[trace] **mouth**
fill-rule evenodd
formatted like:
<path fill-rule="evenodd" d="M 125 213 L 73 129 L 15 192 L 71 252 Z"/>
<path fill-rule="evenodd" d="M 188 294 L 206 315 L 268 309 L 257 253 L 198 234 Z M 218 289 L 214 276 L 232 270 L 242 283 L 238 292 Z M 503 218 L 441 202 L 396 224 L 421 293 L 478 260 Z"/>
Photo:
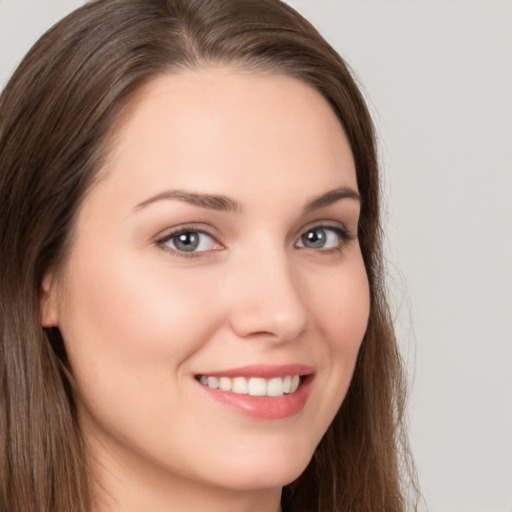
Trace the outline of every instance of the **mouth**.
<path fill-rule="evenodd" d="M 314 369 L 308 366 L 295 364 L 297 365 L 267 366 L 249 366 L 241 368 L 195 375 L 195 379 L 208 396 L 231 409 L 246 415 L 262 419 L 281 419 L 296 415 L 302 410 L 307 401 L 314 376 Z"/>
<path fill-rule="evenodd" d="M 254 377 L 248 378 L 244 377 L 212 376 L 201 375 L 197 377 L 201 384 L 210 388 L 242 395 L 277 397 L 296 392 L 305 376 L 296 375 L 288 375 L 284 377 L 275 377 L 267 379 L 262 377 Z"/>

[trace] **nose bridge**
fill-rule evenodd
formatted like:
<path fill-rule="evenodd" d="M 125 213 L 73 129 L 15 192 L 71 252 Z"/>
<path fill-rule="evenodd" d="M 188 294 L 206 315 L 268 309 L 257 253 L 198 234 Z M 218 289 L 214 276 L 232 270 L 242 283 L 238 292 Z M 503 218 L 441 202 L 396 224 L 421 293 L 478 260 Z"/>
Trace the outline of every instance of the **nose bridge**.
<path fill-rule="evenodd" d="M 256 251 L 244 255 L 237 266 L 234 295 L 235 299 L 231 313 L 231 324 L 233 329 L 239 336 L 246 337 L 257 334 L 271 336 L 274 340 L 282 342 L 291 340 L 299 336 L 306 326 L 307 320 L 307 307 L 296 275 L 294 275 L 292 263 L 284 248 L 268 247 L 264 250 Z"/>

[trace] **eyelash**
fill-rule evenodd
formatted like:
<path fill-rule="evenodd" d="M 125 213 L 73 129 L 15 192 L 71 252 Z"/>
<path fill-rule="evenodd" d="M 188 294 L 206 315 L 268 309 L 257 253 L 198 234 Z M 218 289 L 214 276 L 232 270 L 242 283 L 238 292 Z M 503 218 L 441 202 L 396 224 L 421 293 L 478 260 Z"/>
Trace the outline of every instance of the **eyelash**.
<path fill-rule="evenodd" d="M 338 225 L 322 224 L 318 224 L 307 228 L 303 231 L 299 238 L 300 241 L 306 234 L 321 230 L 334 232 L 339 239 L 338 246 L 324 249 L 320 248 L 316 250 L 312 248 L 315 252 L 326 253 L 330 253 L 333 251 L 342 251 L 346 244 L 353 240 L 357 238 L 355 234 L 351 232 L 347 229 Z M 309 249 L 306 247 L 301 247 L 301 249 Z"/>
<path fill-rule="evenodd" d="M 201 251 L 187 252 L 178 250 L 168 246 L 167 243 L 173 239 L 185 234 L 201 234 L 209 237 L 217 244 L 221 247 L 223 246 L 216 240 L 215 236 L 203 229 L 193 225 L 186 225 L 179 228 L 160 239 L 155 242 L 166 251 L 171 253 L 176 256 L 188 259 L 202 257 L 204 253 L 212 251 Z M 356 234 L 351 232 L 347 229 L 338 225 L 322 224 L 318 224 L 307 228 L 302 232 L 294 246 L 307 234 L 312 232 L 321 230 L 334 232 L 341 242 L 335 247 L 324 249 L 309 249 L 315 252 L 320 253 L 329 254 L 335 251 L 340 252 L 343 250 L 346 244 L 357 238 Z M 302 246 L 297 248 L 301 250 L 309 248 Z M 220 249 L 211 249 L 215 251 Z"/>
<path fill-rule="evenodd" d="M 176 256 L 189 259 L 194 258 L 201 257 L 205 251 L 190 252 L 180 251 L 166 245 L 171 240 L 185 234 L 201 234 L 206 235 L 212 239 L 217 244 L 220 246 L 222 245 L 216 240 L 215 236 L 209 233 L 201 227 L 194 225 L 184 225 L 171 232 L 161 239 L 157 240 L 157 244 L 162 247 L 162 249 Z"/>

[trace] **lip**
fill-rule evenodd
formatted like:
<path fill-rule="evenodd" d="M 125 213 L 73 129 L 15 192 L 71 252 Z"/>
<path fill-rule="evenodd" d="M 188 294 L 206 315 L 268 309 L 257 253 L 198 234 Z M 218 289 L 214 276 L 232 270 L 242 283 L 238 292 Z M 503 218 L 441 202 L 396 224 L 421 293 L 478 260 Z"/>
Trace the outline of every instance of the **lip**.
<path fill-rule="evenodd" d="M 288 375 L 301 375 L 301 382 L 298 389 L 293 393 L 275 397 L 245 395 L 211 388 L 201 384 L 196 380 L 201 390 L 214 400 L 236 412 L 252 417 L 266 420 L 283 419 L 296 415 L 303 409 L 308 399 L 314 375 L 314 370 L 311 366 L 300 364 L 288 364 L 286 365 L 253 365 L 216 371 L 209 371 L 197 375 L 201 375 L 219 377 L 223 376 L 232 378 L 237 377 L 258 377 L 268 379 L 276 377 L 284 377 Z"/>
<path fill-rule="evenodd" d="M 297 375 L 306 376 L 314 374 L 314 370 L 311 366 L 302 364 L 288 364 L 284 365 L 250 365 L 237 368 L 232 368 L 223 370 L 209 371 L 197 374 L 200 375 L 220 377 L 223 376 L 232 378 L 237 377 L 244 377 L 248 378 L 253 377 L 257 377 L 269 379 L 276 377 L 284 377 L 288 375 Z"/>

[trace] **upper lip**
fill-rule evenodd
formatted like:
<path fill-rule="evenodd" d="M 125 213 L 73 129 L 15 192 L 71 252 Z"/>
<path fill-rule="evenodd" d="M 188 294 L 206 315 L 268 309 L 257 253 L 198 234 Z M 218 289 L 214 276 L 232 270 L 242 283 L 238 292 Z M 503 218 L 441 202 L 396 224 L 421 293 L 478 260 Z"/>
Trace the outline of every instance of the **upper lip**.
<path fill-rule="evenodd" d="M 269 379 L 276 377 L 283 377 L 297 375 L 304 376 L 314 374 L 314 369 L 310 365 L 298 364 L 270 365 L 248 365 L 242 367 L 211 371 L 197 374 L 200 375 L 216 377 L 257 377 Z"/>

